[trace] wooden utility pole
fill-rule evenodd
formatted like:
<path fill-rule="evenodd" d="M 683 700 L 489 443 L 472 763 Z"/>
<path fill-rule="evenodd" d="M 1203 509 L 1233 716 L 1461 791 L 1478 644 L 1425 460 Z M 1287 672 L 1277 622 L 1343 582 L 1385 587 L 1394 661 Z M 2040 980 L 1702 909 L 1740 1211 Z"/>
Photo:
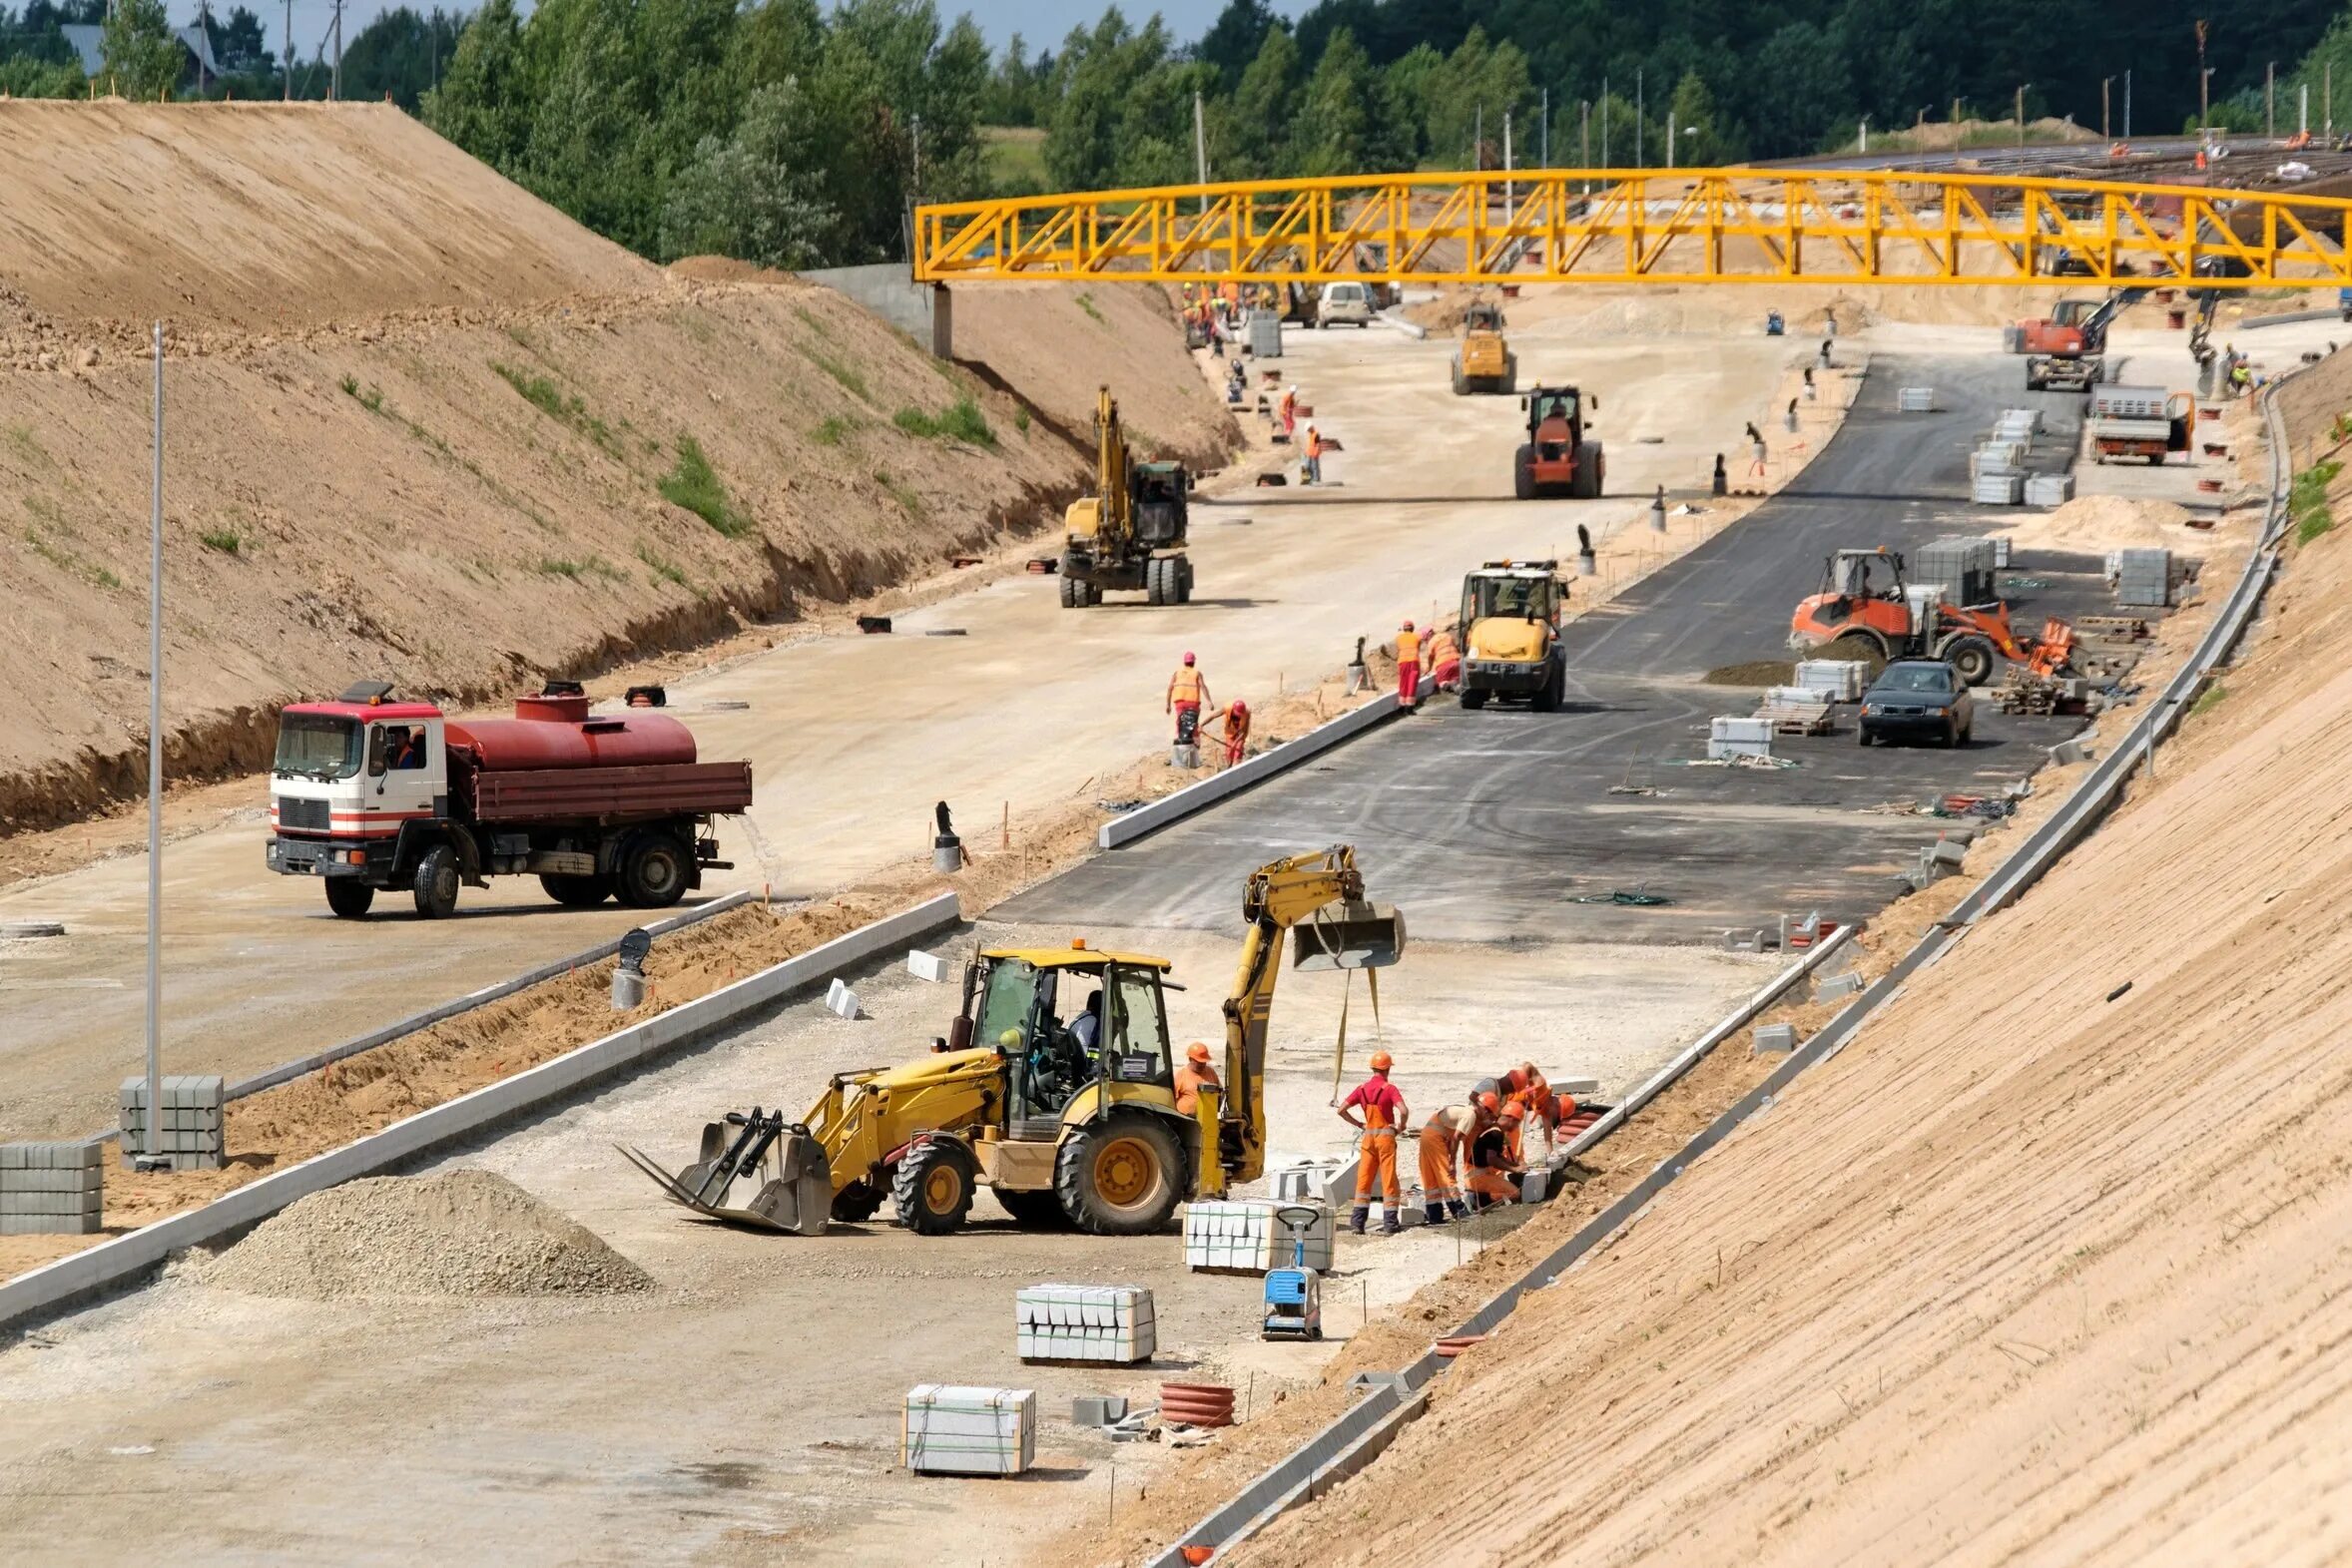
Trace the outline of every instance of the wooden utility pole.
<path fill-rule="evenodd" d="M 2111 140 L 2110 115 L 2110 92 L 2113 76 L 2102 78 L 2101 89 L 2101 140 Z"/>
<path fill-rule="evenodd" d="M 2275 62 L 2269 62 L 2266 66 L 2266 139 L 2275 140 Z"/>
<path fill-rule="evenodd" d="M 2025 100 L 2025 88 L 2022 84 L 2016 91 L 2015 100 L 2015 117 L 2017 128 L 2017 145 L 2024 146 L 2026 139 Z"/>

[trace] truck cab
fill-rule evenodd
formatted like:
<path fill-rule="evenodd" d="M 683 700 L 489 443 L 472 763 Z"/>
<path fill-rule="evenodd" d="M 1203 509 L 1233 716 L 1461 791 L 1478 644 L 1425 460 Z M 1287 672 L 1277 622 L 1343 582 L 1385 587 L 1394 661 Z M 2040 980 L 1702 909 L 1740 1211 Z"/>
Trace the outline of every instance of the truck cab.
<path fill-rule="evenodd" d="M 444 715 L 432 704 L 391 702 L 388 686 L 362 683 L 335 702 L 291 706 L 283 712 L 273 770 L 270 868 L 289 874 L 313 874 L 325 879 L 330 906 L 358 901 L 357 892 L 392 854 L 404 824 L 448 814 L 448 787 Z"/>
<path fill-rule="evenodd" d="M 1464 644 L 1459 691 L 1461 707 L 1476 710 L 1493 697 L 1524 698 L 1536 712 L 1556 712 L 1564 692 L 1564 658 L 1558 643 L 1558 622 L 1570 589 L 1559 577 L 1555 561 L 1517 562 L 1507 560 L 1486 563 L 1465 577 L 1460 620 Z"/>

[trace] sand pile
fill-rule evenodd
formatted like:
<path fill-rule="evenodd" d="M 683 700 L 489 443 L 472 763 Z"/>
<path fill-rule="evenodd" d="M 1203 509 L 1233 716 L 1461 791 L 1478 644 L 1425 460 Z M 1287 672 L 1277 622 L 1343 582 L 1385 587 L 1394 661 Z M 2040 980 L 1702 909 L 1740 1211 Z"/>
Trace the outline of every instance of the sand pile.
<path fill-rule="evenodd" d="M 486 1171 L 463 1169 L 427 1177 L 362 1179 L 304 1198 L 267 1222 L 201 1272 L 203 1283 L 251 1295 L 315 1301 L 440 1296 L 476 1297 L 616 1295 L 650 1291 L 652 1279 L 598 1237 L 507 1180 Z"/>
<path fill-rule="evenodd" d="M 2176 552 L 2202 556 L 2212 549 L 2212 534 L 2190 527 L 2193 514 L 2173 502 L 2102 495 L 2078 496 L 2052 511 L 2026 518 L 2003 531 L 2017 546 L 2091 553 L 2131 548 L 2167 548 Z"/>

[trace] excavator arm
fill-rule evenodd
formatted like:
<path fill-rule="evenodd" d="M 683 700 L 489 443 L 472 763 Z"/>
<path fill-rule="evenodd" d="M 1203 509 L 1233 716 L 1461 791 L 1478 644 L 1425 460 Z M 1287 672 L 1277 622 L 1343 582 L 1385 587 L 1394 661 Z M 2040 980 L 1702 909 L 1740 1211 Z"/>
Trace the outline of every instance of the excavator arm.
<path fill-rule="evenodd" d="M 1404 924 L 1395 910 L 1367 903 L 1352 846 L 1338 845 L 1322 852 L 1275 861 L 1251 873 L 1244 892 L 1243 914 L 1247 927 L 1233 989 L 1223 1005 L 1226 1027 L 1224 1068 L 1213 1154 L 1205 1141 L 1198 1188 L 1202 1197 L 1221 1197 L 1229 1183 L 1251 1181 L 1263 1174 L 1266 1137 L 1264 1070 L 1268 1026 L 1281 966 L 1284 931 L 1298 928 L 1296 965 L 1303 968 L 1376 968 L 1397 962 L 1404 946 Z"/>

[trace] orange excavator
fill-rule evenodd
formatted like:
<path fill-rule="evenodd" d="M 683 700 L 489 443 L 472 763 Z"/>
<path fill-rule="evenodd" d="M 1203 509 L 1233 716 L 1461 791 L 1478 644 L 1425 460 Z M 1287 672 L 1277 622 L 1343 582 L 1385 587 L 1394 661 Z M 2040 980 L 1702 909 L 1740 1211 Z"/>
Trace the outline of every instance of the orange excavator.
<path fill-rule="evenodd" d="M 1838 550 L 1827 560 L 1823 590 L 1799 603 L 1792 620 L 1790 646 L 1797 651 L 1881 663 L 1900 657 L 1934 657 L 1950 661 L 1970 686 L 1981 686 L 1993 676 L 1997 657 L 2006 658 L 2039 676 L 2056 677 L 2069 673 L 2076 639 L 2072 626 L 2057 617 L 2048 618 L 2039 636 L 2021 637 L 2012 629 L 2008 605 L 1997 598 L 1974 604 L 1950 604 L 1938 590 L 1909 587 L 1905 580 L 1903 555 L 1884 548 Z"/>

